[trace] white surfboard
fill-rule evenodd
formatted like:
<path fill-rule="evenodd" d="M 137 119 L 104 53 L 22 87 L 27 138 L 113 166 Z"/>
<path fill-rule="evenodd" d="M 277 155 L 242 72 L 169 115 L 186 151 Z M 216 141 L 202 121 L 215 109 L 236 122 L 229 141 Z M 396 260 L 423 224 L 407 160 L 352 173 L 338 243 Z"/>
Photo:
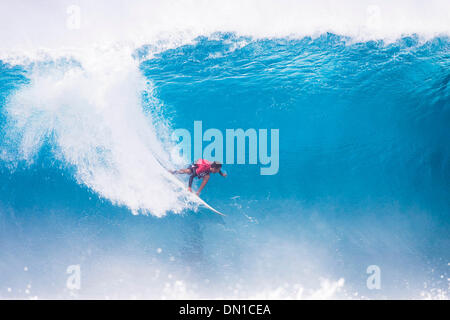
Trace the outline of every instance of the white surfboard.
<path fill-rule="evenodd" d="M 226 215 L 222 213 L 215 209 L 204 201 L 204 200 L 199 197 L 200 196 L 195 195 L 198 199 L 199 202 L 204 206 L 214 212 L 222 216 L 224 216 Z"/>
<path fill-rule="evenodd" d="M 225 215 L 208 204 L 196 194 L 188 191 L 184 183 L 173 174 L 170 174 L 171 179 L 179 186 L 184 190 L 185 190 L 188 196 L 189 197 L 195 202 L 200 204 L 210 210 L 222 216 L 226 216 Z M 162 167 L 168 171 L 169 171 L 162 163 L 160 160 L 155 157 L 155 158 Z"/>

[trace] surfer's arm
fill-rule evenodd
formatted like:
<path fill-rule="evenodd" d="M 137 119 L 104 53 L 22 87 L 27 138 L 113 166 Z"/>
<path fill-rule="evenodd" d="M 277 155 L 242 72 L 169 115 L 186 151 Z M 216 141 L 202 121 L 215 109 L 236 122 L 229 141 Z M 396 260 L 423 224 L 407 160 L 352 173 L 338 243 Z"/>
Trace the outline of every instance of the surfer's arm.
<path fill-rule="evenodd" d="M 208 182 L 210 177 L 209 173 L 208 175 L 204 176 L 202 180 L 202 182 L 198 190 L 197 189 L 197 194 L 198 196 Z"/>

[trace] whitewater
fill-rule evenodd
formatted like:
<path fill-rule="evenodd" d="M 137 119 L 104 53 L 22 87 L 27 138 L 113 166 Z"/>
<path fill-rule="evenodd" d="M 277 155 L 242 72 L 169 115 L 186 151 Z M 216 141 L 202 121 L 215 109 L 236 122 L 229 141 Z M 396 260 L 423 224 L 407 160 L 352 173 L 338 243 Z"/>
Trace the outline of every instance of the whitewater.
<path fill-rule="evenodd" d="M 44 3 L 1 1 L 0 12 L 0 298 L 279 298 L 298 299 L 321 298 L 356 299 L 414 298 L 449 299 L 450 133 L 447 126 L 450 120 L 450 4 L 446 1 L 225 1 L 48 1 Z M 172 134 L 178 127 L 194 131 L 193 122 L 201 120 L 205 129 L 266 128 L 279 129 L 279 170 L 274 176 L 263 176 L 256 165 L 226 165 L 227 179 L 212 178 L 202 197 L 227 215 L 224 219 L 194 204 L 159 161 L 174 169 L 188 165 L 188 160 L 174 155 Z M 382 282 L 379 291 L 367 288 L 368 266 L 379 265 Z M 81 289 L 67 287 L 68 266 L 81 266 Z"/>

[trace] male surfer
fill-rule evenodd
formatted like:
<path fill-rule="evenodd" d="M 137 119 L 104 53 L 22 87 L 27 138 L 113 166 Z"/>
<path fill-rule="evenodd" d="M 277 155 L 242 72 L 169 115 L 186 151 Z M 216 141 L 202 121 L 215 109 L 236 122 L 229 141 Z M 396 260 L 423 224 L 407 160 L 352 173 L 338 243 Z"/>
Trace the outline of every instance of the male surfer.
<path fill-rule="evenodd" d="M 210 173 L 218 173 L 222 176 L 226 178 L 227 174 L 221 171 L 222 165 L 221 163 L 216 161 L 212 162 L 204 159 L 199 159 L 193 164 L 188 167 L 189 168 L 173 171 L 171 172 L 174 174 L 189 174 L 190 176 L 189 181 L 189 185 L 188 190 L 192 193 L 192 183 L 194 178 L 202 179 L 202 183 L 196 193 L 198 196 L 208 182 L 210 177 Z"/>

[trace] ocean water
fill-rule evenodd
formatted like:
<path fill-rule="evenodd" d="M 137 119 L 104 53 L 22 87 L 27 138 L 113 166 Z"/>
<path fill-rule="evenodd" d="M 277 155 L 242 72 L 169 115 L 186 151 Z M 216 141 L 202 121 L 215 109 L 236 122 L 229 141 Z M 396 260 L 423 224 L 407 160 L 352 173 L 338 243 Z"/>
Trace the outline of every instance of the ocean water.
<path fill-rule="evenodd" d="M 65 1 L 38 6 L 28 1 L 29 10 L 2 2 L 0 58 L 0 298 L 158 298 L 393 299 L 448 299 L 450 251 L 450 85 L 449 5 L 443 1 L 429 2 L 426 12 L 420 2 L 324 2 L 314 5 L 291 1 L 235 2 L 133 2 L 126 6 L 113 2 L 79 2 L 74 9 L 81 11 L 80 26 L 66 23 L 74 12 Z M 172 157 L 171 134 L 179 127 L 193 132 L 194 121 L 202 121 L 203 129 L 279 129 L 279 173 L 261 176 L 259 164 L 223 165 L 229 177 L 213 176 L 201 196 L 209 203 L 226 214 L 223 218 L 190 202 L 157 161 L 162 158 L 168 167 L 182 168 L 189 160 Z M 380 268 L 380 289 L 368 289 L 368 266 Z M 67 286 L 69 266 L 80 266 L 80 287 Z M 23 24 L 12 20 L 19 15 Z"/>

